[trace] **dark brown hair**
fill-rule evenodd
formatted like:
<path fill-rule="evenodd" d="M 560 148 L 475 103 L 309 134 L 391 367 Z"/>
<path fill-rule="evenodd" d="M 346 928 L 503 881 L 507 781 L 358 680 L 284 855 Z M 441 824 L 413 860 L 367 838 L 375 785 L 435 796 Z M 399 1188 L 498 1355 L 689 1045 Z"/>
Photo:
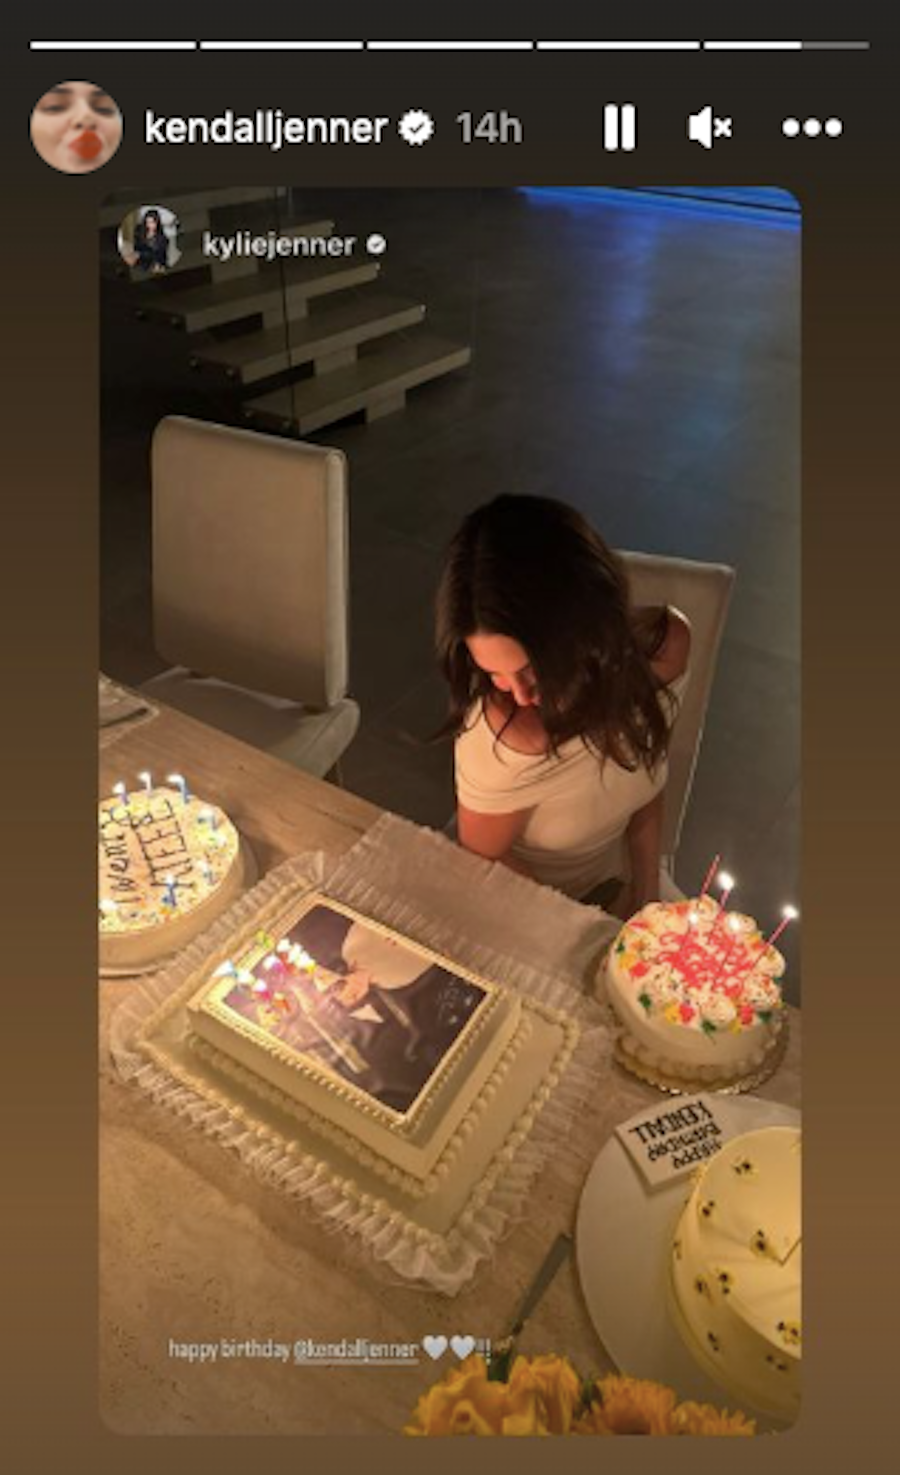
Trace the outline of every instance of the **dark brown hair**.
<path fill-rule="evenodd" d="M 450 689 L 450 711 L 442 735 L 462 732 L 472 704 L 494 690 L 490 677 L 475 665 L 465 640 L 476 633 L 502 635 L 518 642 L 528 655 L 539 693 L 539 710 L 552 754 L 569 739 L 580 737 L 597 753 L 633 771 L 642 765 L 651 772 L 666 755 L 670 728 L 660 702 L 661 685 L 650 664 L 666 638 L 667 610 L 638 613 L 631 608 L 627 578 L 620 560 L 575 509 L 550 498 L 503 494 L 466 517 L 452 541 L 438 589 L 436 609 L 436 646 L 439 663 Z"/>

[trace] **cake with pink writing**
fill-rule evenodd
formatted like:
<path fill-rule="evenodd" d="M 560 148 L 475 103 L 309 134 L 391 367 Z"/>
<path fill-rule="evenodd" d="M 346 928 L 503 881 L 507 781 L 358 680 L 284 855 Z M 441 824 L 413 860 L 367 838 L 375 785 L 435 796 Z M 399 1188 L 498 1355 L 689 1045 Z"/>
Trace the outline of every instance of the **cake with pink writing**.
<path fill-rule="evenodd" d="M 620 1027 L 619 1054 L 623 1063 L 644 1077 L 678 1089 L 733 1087 L 758 1078 L 773 1066 L 785 1017 L 781 988 L 785 960 L 775 947 L 766 942 L 752 917 L 725 911 L 706 894 L 699 899 L 647 905 L 624 924 L 604 963 L 606 993 Z"/>
<path fill-rule="evenodd" d="M 182 788 L 150 787 L 127 793 L 121 784 L 113 796 L 101 800 L 98 805 L 99 915 L 100 972 L 126 973 L 150 968 L 186 944 L 234 901 L 247 883 L 247 860 L 237 829 L 221 810 L 188 793 L 182 782 Z"/>

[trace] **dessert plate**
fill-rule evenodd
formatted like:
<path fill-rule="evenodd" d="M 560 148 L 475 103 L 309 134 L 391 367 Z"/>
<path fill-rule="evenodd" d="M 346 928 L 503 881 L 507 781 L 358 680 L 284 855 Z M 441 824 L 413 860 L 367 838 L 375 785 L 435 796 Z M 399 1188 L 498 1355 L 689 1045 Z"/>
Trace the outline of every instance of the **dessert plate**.
<path fill-rule="evenodd" d="M 678 1397 L 734 1408 L 735 1399 L 703 1370 L 683 1340 L 676 1323 L 669 1284 L 669 1250 L 677 1219 L 694 1182 L 690 1174 L 650 1190 L 618 1136 L 612 1135 L 594 1162 L 582 1192 L 576 1223 L 576 1261 L 588 1312 L 600 1339 L 619 1370 L 632 1376 L 660 1381 L 674 1388 Z M 716 1114 L 729 1138 L 760 1127 L 799 1124 L 801 1114 L 793 1108 L 750 1096 L 716 1098 Z M 769 1415 L 745 1402 L 742 1410 L 755 1418 L 760 1431 L 785 1428 Z"/>

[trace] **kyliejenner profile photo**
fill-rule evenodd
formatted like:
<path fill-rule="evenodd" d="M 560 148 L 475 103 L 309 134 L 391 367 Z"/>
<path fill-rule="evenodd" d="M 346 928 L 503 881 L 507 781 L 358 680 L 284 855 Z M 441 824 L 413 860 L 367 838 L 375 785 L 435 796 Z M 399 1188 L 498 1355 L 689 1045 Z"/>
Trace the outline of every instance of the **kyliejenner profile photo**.
<path fill-rule="evenodd" d="M 182 255 L 177 245 L 178 219 L 170 209 L 160 205 L 142 205 L 125 216 L 119 229 L 117 243 L 120 256 L 126 265 L 139 272 L 159 275 L 175 265 Z"/>
<path fill-rule="evenodd" d="M 90 82 L 71 81 L 55 84 L 40 98 L 31 115 L 31 138 L 36 151 L 45 162 L 58 171 L 74 174 L 90 173 L 106 163 L 118 151 L 123 129 L 122 118 L 118 105 L 104 89 Z"/>

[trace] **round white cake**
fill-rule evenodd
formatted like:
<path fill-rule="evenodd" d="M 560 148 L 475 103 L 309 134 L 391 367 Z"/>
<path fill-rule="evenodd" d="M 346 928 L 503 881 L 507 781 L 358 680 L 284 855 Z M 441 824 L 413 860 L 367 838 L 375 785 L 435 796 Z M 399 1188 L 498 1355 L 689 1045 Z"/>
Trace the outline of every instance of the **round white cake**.
<path fill-rule="evenodd" d="M 797 1128 L 771 1127 L 746 1133 L 729 1141 L 696 1176 L 695 1185 L 678 1222 L 672 1245 L 672 1280 L 677 1324 L 689 1347 L 705 1369 L 739 1401 L 786 1421 L 796 1418 L 800 1402 L 801 1352 L 801 1134 Z"/>
<path fill-rule="evenodd" d="M 647 905 L 624 925 L 603 963 L 607 996 L 621 1027 L 619 1050 L 623 1063 L 642 1075 L 678 1089 L 728 1087 L 757 1076 L 771 1061 L 785 1019 L 780 981 L 785 968 L 782 954 L 766 943 L 752 918 L 724 911 L 710 896 L 695 900 Z"/>
<path fill-rule="evenodd" d="M 149 968 L 191 940 L 238 896 L 248 881 L 239 833 L 222 810 L 173 788 L 155 787 L 100 800 L 98 808 L 99 907 L 100 972 L 121 973 Z"/>

